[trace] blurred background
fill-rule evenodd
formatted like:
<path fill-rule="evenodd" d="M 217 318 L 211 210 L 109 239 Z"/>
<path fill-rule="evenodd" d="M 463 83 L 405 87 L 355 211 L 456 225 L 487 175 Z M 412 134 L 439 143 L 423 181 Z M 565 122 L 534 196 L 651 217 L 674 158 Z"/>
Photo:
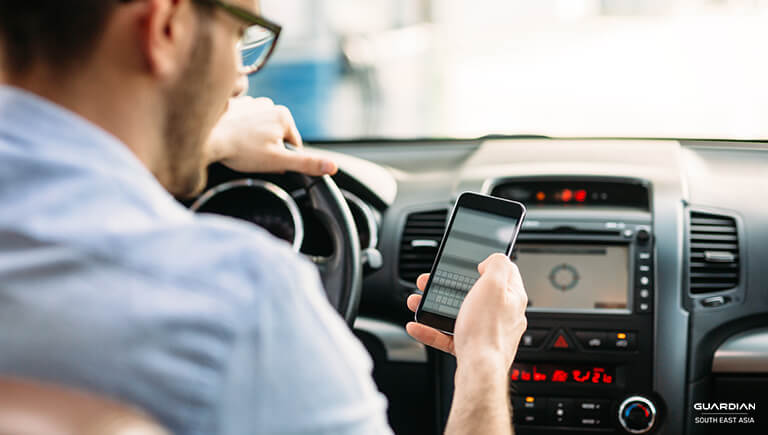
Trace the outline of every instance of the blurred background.
<path fill-rule="evenodd" d="M 459 0 L 262 0 L 263 15 L 280 23 L 284 29 L 275 55 L 265 69 L 251 78 L 250 96 L 267 96 L 291 109 L 304 136 L 308 141 L 371 138 L 467 138 L 493 134 L 537 134 L 564 137 L 658 137 L 748 139 L 768 139 L 768 0 Z"/>

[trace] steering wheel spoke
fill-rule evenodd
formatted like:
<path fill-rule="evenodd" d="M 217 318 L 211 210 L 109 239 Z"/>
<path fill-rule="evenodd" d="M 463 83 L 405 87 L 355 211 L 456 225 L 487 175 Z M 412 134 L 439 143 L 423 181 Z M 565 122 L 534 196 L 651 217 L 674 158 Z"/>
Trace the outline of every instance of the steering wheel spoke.
<path fill-rule="evenodd" d="M 317 267 L 324 285 L 326 293 L 330 302 L 351 326 L 357 314 L 362 288 L 363 265 L 357 227 L 354 218 L 342 193 L 330 176 L 312 177 L 298 174 L 309 199 L 309 205 L 316 214 L 321 223 L 329 232 L 333 248 L 331 256 L 310 256 L 309 258 Z"/>

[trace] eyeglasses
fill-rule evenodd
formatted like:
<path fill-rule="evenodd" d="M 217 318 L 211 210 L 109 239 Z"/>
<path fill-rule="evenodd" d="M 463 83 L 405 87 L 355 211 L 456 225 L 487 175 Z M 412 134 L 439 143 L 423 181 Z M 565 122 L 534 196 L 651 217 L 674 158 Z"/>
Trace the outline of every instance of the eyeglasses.
<path fill-rule="evenodd" d="M 262 69 L 273 53 L 282 28 L 281 26 L 260 16 L 253 12 L 241 7 L 227 3 L 221 0 L 195 0 L 201 3 L 220 8 L 235 18 L 244 22 L 247 26 L 238 44 L 241 56 L 241 73 L 245 75 L 252 74 Z M 132 0 L 118 0 L 123 3 L 127 3 Z"/>
<path fill-rule="evenodd" d="M 199 2 L 215 6 L 220 8 L 234 17 L 244 22 L 248 25 L 238 45 L 241 54 L 242 66 L 241 73 L 247 75 L 252 74 L 262 69 L 273 53 L 282 28 L 281 26 L 246 9 L 218 0 L 196 0 Z"/>

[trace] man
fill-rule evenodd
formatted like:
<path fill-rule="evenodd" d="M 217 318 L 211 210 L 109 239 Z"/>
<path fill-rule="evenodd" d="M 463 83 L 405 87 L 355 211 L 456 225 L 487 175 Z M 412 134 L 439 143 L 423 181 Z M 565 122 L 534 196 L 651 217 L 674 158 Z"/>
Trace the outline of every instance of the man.
<path fill-rule="evenodd" d="M 334 164 L 306 156 L 291 157 L 281 149 L 282 140 L 301 143 L 288 111 L 263 100 L 229 98 L 242 92 L 242 69 L 237 42 L 256 15 L 256 0 L 70 0 L 30 0 L 0 4 L 0 267 L 0 373 L 53 381 L 103 393 L 140 406 L 178 434 L 249 434 L 264 433 L 371 434 L 388 433 L 384 400 L 371 380 L 371 359 L 326 301 L 315 269 L 265 232 L 244 223 L 216 217 L 196 216 L 179 205 L 170 194 L 193 195 L 204 185 L 206 164 L 217 159 L 238 170 L 299 170 L 314 174 L 334 172 Z M 453 339 L 423 325 L 410 323 L 407 330 L 417 339 L 457 356 L 456 390 L 447 433 L 511 433 L 506 375 L 525 327 L 525 294 L 516 268 L 500 253 L 478 265 L 482 276 L 462 306 Z M 421 297 L 412 295 L 407 304 L 413 311 Z M 426 275 L 417 284 L 424 288 Z"/>

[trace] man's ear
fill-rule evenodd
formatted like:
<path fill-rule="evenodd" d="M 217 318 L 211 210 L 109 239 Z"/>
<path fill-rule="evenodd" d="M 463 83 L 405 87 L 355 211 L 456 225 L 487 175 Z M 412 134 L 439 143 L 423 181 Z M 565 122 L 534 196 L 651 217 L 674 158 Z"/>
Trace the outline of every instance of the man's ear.
<path fill-rule="evenodd" d="M 176 76 L 184 70 L 190 57 L 196 34 L 196 17 L 192 0 L 146 0 L 146 8 L 143 14 L 140 27 L 141 47 L 148 68 L 150 73 L 162 79 Z"/>

